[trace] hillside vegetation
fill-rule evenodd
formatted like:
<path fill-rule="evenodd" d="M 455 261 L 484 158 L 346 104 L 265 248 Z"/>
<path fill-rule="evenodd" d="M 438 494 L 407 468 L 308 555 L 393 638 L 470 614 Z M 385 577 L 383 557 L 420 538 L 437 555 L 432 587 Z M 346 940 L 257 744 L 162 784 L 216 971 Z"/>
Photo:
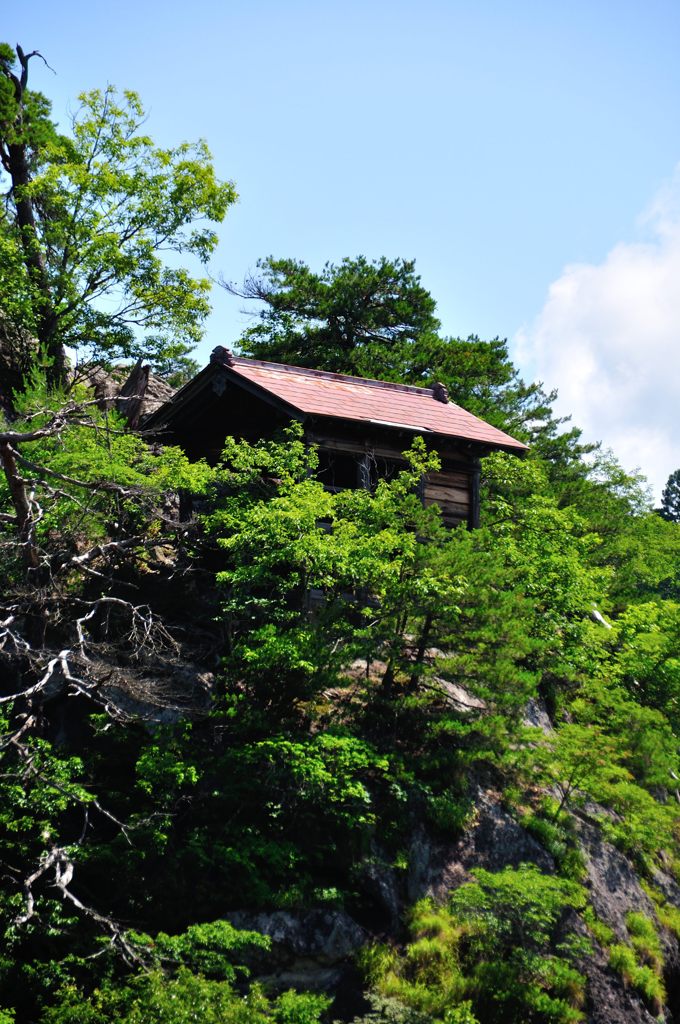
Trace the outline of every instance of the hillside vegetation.
<path fill-rule="evenodd" d="M 26 123 L 50 125 L 44 103 L 29 107 L 13 87 L 0 95 L 3 137 L 25 148 L 33 177 L 13 193 L 33 210 L 2 221 L 0 289 L 6 382 L 0 426 L 0 858 L 0 1023 L 5 1024 L 241 1024 L 352 1021 L 356 1024 L 558 1024 L 680 1020 L 680 763 L 680 525 L 653 512 L 641 482 L 551 413 L 554 397 L 520 379 L 503 342 L 444 338 L 411 262 L 357 258 L 316 275 L 296 261 L 265 261 L 263 279 L 248 286 L 262 304 L 259 322 L 243 339 L 243 350 L 331 369 L 341 353 L 351 367 L 411 383 L 443 380 L 453 399 L 531 445 L 526 460 L 496 453 L 482 462 L 481 529 L 444 530 L 436 507 L 423 508 L 415 493 L 423 474 L 437 468 L 437 456 L 419 439 L 405 455 L 408 469 L 371 491 L 326 492 L 314 476 L 317 457 L 296 429 L 255 445 L 227 438 L 221 464 L 190 463 L 180 450 L 151 445 L 55 360 L 87 330 L 87 298 L 77 305 L 80 327 L 65 314 L 44 343 L 36 327 L 75 299 L 50 263 L 60 238 L 70 254 L 67 171 L 99 210 L 84 154 L 49 135 L 22 136 Z M 201 313 L 201 284 L 175 271 L 166 281 L 146 238 L 147 279 L 125 279 L 147 312 L 109 338 L 99 319 L 94 361 L 143 354 L 145 329 L 156 364 L 178 375 L 186 368 L 186 348 L 171 348 L 183 330 L 182 289 Z M 166 191 L 189 188 L 180 178 L 155 177 L 152 211 L 132 213 L 137 227 L 169 210 Z M 216 219 L 230 199 L 204 167 L 196 217 L 210 199 Z M 155 332 L 149 295 L 167 299 L 162 336 Z M 13 81 L 15 55 L 5 47 L 0 62 L 3 86 Z M 107 105 L 98 115 L 116 133 L 120 112 Z M 200 258 L 212 239 L 190 235 Z"/>

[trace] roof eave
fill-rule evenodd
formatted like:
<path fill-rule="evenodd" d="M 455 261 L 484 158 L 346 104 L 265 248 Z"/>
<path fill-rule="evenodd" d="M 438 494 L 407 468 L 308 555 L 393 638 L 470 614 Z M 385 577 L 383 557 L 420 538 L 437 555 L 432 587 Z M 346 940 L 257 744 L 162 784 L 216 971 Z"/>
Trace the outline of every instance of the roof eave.
<path fill-rule="evenodd" d="M 348 417 L 333 413 L 307 412 L 306 416 L 310 418 L 349 424 L 373 426 L 378 426 L 385 430 L 395 432 L 406 432 L 440 441 L 457 442 L 480 449 L 480 457 L 500 449 L 512 454 L 525 455 L 528 451 L 528 446 L 509 438 L 508 442 L 476 439 L 462 434 L 445 433 L 423 426 L 417 426 L 408 424 L 390 423 L 378 420 Z"/>
<path fill-rule="evenodd" d="M 166 403 L 147 418 L 143 425 L 145 430 L 153 431 L 168 425 L 182 409 L 213 382 L 220 377 L 239 386 L 248 393 L 295 419 L 305 420 L 307 413 L 273 393 L 266 388 L 252 381 L 238 373 L 238 369 L 221 363 L 210 363 L 186 384 Z"/>

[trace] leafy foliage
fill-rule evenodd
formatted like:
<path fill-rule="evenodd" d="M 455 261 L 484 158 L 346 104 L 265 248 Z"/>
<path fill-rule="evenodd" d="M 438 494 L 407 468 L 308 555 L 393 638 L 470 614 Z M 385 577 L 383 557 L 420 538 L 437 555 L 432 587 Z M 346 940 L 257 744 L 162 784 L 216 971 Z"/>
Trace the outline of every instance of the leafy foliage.
<path fill-rule="evenodd" d="M 253 698 L 260 700 L 258 686 L 266 688 L 267 702 L 278 701 L 278 708 L 312 695 L 336 679 L 340 668 L 357 658 L 385 659 L 388 683 L 405 664 L 417 671 L 404 651 L 408 631 L 435 636 L 437 623 L 456 615 L 456 599 L 461 588 L 440 553 L 446 542 L 436 511 L 423 509 L 414 491 L 422 474 L 437 463 L 418 442 L 407 456 L 410 466 L 393 481 L 380 481 L 374 494 L 360 491 L 329 494 L 313 476 L 317 456 L 304 450 L 298 428 L 291 428 L 289 445 L 230 443 L 225 450 L 225 470 L 217 484 L 228 491 L 220 509 L 208 518 L 209 530 L 220 534 L 218 542 L 228 561 L 216 579 L 226 592 L 223 607 L 227 619 L 233 662 Z M 263 485 L 256 472 L 270 473 L 271 483 Z M 275 692 L 268 683 L 273 673 L 279 681 Z M 310 600 L 316 604 L 310 616 Z"/>
<path fill-rule="evenodd" d="M 402 955 L 384 948 L 373 949 L 364 959 L 370 982 L 384 995 L 434 1022 L 454 1020 L 521 1022 L 531 1019 L 559 1022 L 575 1022 L 584 1018 L 579 1010 L 584 998 L 584 980 L 572 963 L 586 948 L 574 935 L 561 936 L 559 926 L 568 908 L 581 908 L 586 900 L 581 887 L 571 882 L 542 875 L 530 864 L 515 870 L 509 868 L 497 873 L 477 870 L 474 882 L 464 884 L 452 894 L 448 908 L 438 908 L 426 900 L 415 907 L 411 919 L 411 941 Z"/>
<path fill-rule="evenodd" d="M 124 988 L 108 986 L 96 991 L 85 1001 L 77 990 L 67 989 L 62 992 L 59 1003 L 48 1010 L 41 1020 L 42 1024 L 107 1024 L 112 1020 L 125 1024 L 191 1024 L 197 1020 L 210 1024 L 318 1024 L 328 1001 L 322 996 L 288 992 L 271 1001 L 255 986 L 245 997 L 241 995 L 226 982 L 211 981 L 181 968 L 175 978 L 167 979 L 160 973 L 143 974 L 135 978 Z"/>
<path fill-rule="evenodd" d="M 630 911 L 626 916 L 626 923 L 629 935 L 630 944 L 619 943 L 609 946 L 609 961 L 611 966 L 622 975 L 626 982 L 639 990 L 655 1014 L 661 1014 L 666 997 L 663 976 L 664 961 L 658 936 L 653 922 L 642 913 Z"/>
<path fill-rule="evenodd" d="M 267 258 L 257 264 L 261 276 L 246 280 L 242 293 L 231 285 L 232 292 L 265 304 L 258 314 L 258 322 L 246 331 L 240 343 L 244 355 L 387 380 L 401 379 L 419 340 L 435 332 L 440 326 L 434 315 L 435 301 L 421 285 L 413 261 L 380 259 L 372 262 L 361 256 L 354 259 L 345 258 L 339 265 L 327 264 L 318 275 L 300 260 Z"/>
<path fill-rule="evenodd" d="M 137 532 L 140 546 L 163 533 L 161 506 L 164 495 L 174 488 L 186 488 L 198 493 L 205 490 L 212 473 L 204 463 L 191 464 L 177 447 L 153 453 L 140 436 L 124 431 L 124 421 L 113 412 L 101 413 L 84 389 L 77 389 L 69 395 L 57 389 L 46 391 L 44 377 L 34 373 L 18 400 L 12 425 L 13 436 L 28 438 L 13 456 L 23 475 L 21 479 L 32 488 L 31 536 L 35 546 L 34 561 L 49 563 L 52 571 L 65 575 L 77 570 L 89 545 L 116 538 L 129 544 Z M 6 472 L 0 480 L 0 536 L 12 538 L 16 523 L 11 514 L 16 513 L 10 477 Z M 7 542 L 0 551 L 0 564 L 10 578 L 19 571 L 23 550 Z"/>
<path fill-rule="evenodd" d="M 680 468 L 670 475 L 662 492 L 662 498 L 660 512 L 663 518 L 669 521 L 676 523 L 680 523 Z"/>
<path fill-rule="evenodd" d="M 144 356 L 161 372 L 173 373 L 193 367 L 186 355 L 201 336 L 201 326 L 208 312 L 208 279 L 194 276 L 183 266 L 166 261 L 165 252 L 174 252 L 205 265 L 218 239 L 206 222 L 220 223 L 237 196 L 232 185 L 218 182 L 205 142 L 159 148 L 143 130 L 146 116 L 138 95 L 128 90 L 121 95 L 112 87 L 81 94 L 67 137 L 58 133 L 50 118 L 49 102 L 20 84 L 28 59 L 15 71 L 16 55 L 5 45 L 0 63 L 0 155 L 9 190 L 7 213 L 0 223 L 4 281 L 0 310 L 15 326 L 37 337 L 51 383 L 64 384 L 65 348 L 75 349 L 80 359 L 107 360 Z"/>
<path fill-rule="evenodd" d="M 413 937 L 404 957 L 387 949 L 368 967 L 379 997 L 373 1017 L 399 1021 L 577 1021 L 583 984 L 574 966 L 578 947 L 563 944 L 564 913 L 582 909 L 581 866 L 568 814 L 589 799 L 615 812 L 601 815 L 601 830 L 647 871 L 676 857 L 676 814 L 667 786 L 678 768 L 671 714 L 673 601 L 628 605 L 606 629 L 591 617 L 594 604 L 605 604 L 615 568 L 601 564 L 601 547 L 589 519 L 556 498 L 544 466 L 495 455 L 486 465 L 485 523 L 476 531 L 442 529 L 436 508 L 422 509 L 414 489 L 436 460 L 417 444 L 407 456 L 407 470 L 369 492 L 326 493 L 314 477 L 316 456 L 294 431 L 278 443 L 227 442 L 223 463 L 214 473 L 169 450 L 157 455 L 104 419 L 83 421 L 80 413 L 58 436 L 40 437 L 22 447 L 32 463 L 60 473 L 59 494 L 35 532 L 45 556 L 69 543 L 105 545 L 116 521 L 127 538 L 163 529 L 157 501 L 173 484 L 209 494 L 204 538 L 190 541 L 218 579 L 212 612 L 219 618 L 221 674 L 205 718 L 139 730 L 131 724 L 92 725 L 87 752 L 74 759 L 31 739 L 34 760 L 63 795 L 43 821 L 33 805 L 13 854 L 16 865 L 41 863 L 57 835 L 85 890 L 98 895 L 109 920 L 134 920 L 135 932 L 110 934 L 100 968 L 89 958 L 101 945 L 101 923 L 51 894 L 47 877 L 34 887 L 42 916 L 28 928 L 12 924 L 25 899 L 16 888 L 5 917 L 12 955 L 23 958 L 23 978 L 47 1013 L 118 1014 L 123 1021 L 137 1013 L 184 1013 L 191 993 L 209 1013 L 284 1013 L 271 1001 L 242 1007 L 240 954 L 232 928 L 220 917 L 235 905 L 287 908 L 343 906 L 367 923 L 380 914 L 366 882 L 374 865 L 402 859 L 415 821 L 438 837 L 456 836 L 475 819 L 468 778 L 490 772 L 509 791 L 527 828 L 554 854 L 562 875 L 550 879 L 531 868 L 485 875 L 458 891 L 449 910 L 424 905 L 414 912 Z M 545 696 L 556 720 L 553 732 L 528 731 L 521 721 L 528 701 Z M 49 425 L 57 411 L 39 404 L 39 386 L 22 407 L 26 425 Z M 133 980 L 119 959 L 126 947 L 157 973 Z M 7 818 L 21 820 L 14 802 L 33 790 L 16 786 L 25 760 L 17 755 Z M 129 581 L 148 573 L 140 539 L 130 551 Z M 102 793 L 124 834 L 92 802 Z M 69 576 L 71 594 L 84 601 L 83 580 Z M 106 479 L 127 490 L 125 496 L 96 487 Z M 34 1011 L 7 986 L 22 1016 Z M 248 935 L 242 940 L 266 954 L 264 941 Z M 99 824 L 81 838 L 83 815 Z M 98 642 L 98 627 L 87 633 L 88 651 Z"/>
<path fill-rule="evenodd" d="M 0 838 L 4 865 L 0 902 L 0 1020 L 54 1024 L 228 1022 L 327 1023 L 333 1013 L 326 996 L 264 991 L 248 975 L 278 971 L 269 938 L 230 924 L 233 909 L 350 914 L 371 935 L 396 936 L 398 909 L 417 883 L 419 848 L 450 844 L 478 825 L 477 793 L 515 819 L 554 859 L 552 876 L 531 865 L 472 873 L 443 906 L 424 900 L 410 909 L 405 946 L 367 944 L 360 954 L 371 1010 L 354 1024 L 574 1024 L 584 1016 L 584 923 L 622 978 L 658 1014 L 664 1010 L 662 939 L 655 922 L 631 912 L 624 941 L 586 905 L 578 822 L 583 816 L 636 867 L 653 900 L 660 928 L 680 934 L 670 875 L 680 879 L 680 833 L 677 804 L 680 529 L 672 516 L 653 515 L 643 483 L 553 415 L 551 395 L 519 378 L 504 342 L 440 338 L 433 301 L 407 260 L 345 260 L 316 274 L 300 261 L 266 259 L 244 291 L 264 304 L 242 347 L 253 355 L 413 383 L 444 382 L 454 400 L 533 444 L 525 461 L 498 454 L 483 461 L 482 528 L 445 530 L 437 507 L 422 508 L 418 485 L 439 463 L 421 440 L 411 445 L 401 472 L 368 490 L 327 492 L 316 476 L 318 459 L 298 428 L 256 444 L 230 438 L 215 470 L 126 431 L 115 414 L 100 412 L 84 386 L 66 380 L 58 361 L 66 344 L 102 361 L 141 354 L 168 371 L 181 370 L 205 312 L 205 283 L 161 259 L 163 244 L 205 265 L 216 239 L 203 220 L 219 222 L 235 194 L 216 180 L 204 144 L 160 150 L 143 133 L 138 98 L 109 90 L 84 96 L 68 137 L 58 135 L 45 100 L 16 78 L 35 56 L 0 49 L 0 153 L 14 186 L 0 231 L 0 332 L 20 373 L 11 422 L 0 422 L 0 666 Z M 41 343 L 38 372 L 31 331 Z"/>

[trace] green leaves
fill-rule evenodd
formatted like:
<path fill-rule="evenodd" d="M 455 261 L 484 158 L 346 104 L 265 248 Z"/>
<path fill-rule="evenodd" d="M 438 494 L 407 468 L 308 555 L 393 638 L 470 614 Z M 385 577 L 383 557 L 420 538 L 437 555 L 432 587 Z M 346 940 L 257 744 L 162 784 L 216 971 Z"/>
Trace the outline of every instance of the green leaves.
<path fill-rule="evenodd" d="M 429 843 L 448 841 L 474 825 L 476 786 L 494 787 L 556 861 L 555 878 L 530 867 L 475 872 L 443 908 L 426 902 L 413 908 L 406 947 L 376 949 L 365 956 L 380 1018 L 400 1024 L 573 1023 L 582 1019 L 583 980 L 574 964 L 587 950 L 569 927 L 585 906 L 574 812 L 584 813 L 645 872 L 677 869 L 678 673 L 680 536 L 675 523 L 652 514 L 639 480 L 561 426 L 541 385 L 522 382 L 501 340 L 439 338 L 434 304 L 409 261 L 348 259 L 315 273 L 300 261 L 267 259 L 244 291 L 265 306 L 243 340 L 243 351 L 258 356 L 412 383 L 445 382 L 454 401 L 534 443 L 526 461 L 496 454 L 483 464 L 482 529 L 444 531 L 437 508 L 422 508 L 418 485 L 439 463 L 420 440 L 405 455 L 404 471 L 368 490 L 326 492 L 316 477 L 318 458 L 295 426 L 278 442 L 247 443 L 228 438 L 218 470 L 190 463 L 178 449 L 152 450 L 78 391 L 59 393 L 64 347 L 104 362 L 143 354 L 160 371 L 182 375 L 208 309 L 206 267 L 216 244 L 215 228 L 236 198 L 232 186 L 217 181 L 205 143 L 160 148 L 146 135 L 140 99 L 111 89 L 83 94 L 68 137 L 57 134 L 44 98 L 14 88 L 15 53 L 0 46 L 0 145 L 10 199 L 0 230 L 0 328 L 22 388 L 11 427 L 26 434 L 0 487 L 0 566 L 9 596 L 0 619 L 12 677 L 40 677 L 54 649 L 53 674 L 38 691 L 3 737 L 0 814 L 6 881 L 0 912 L 7 942 L 0 973 L 20 1018 L 50 1024 L 187 1024 L 199 1017 L 208 1024 L 315 1024 L 328 1007 L 325 998 L 287 993 L 275 999 L 243 986 L 244 963 L 269 942 L 226 923 L 229 910 L 343 906 L 364 921 L 382 914 L 376 889 L 384 869 L 391 892 L 401 888 L 414 829 Z M 180 700 L 145 723 L 105 723 L 63 699 L 69 688 L 111 700 L 134 679 L 162 687 L 181 663 L 192 684 L 206 685 L 188 723 Z M 649 921 L 630 915 L 628 942 L 611 950 L 613 964 L 660 1010 L 660 945 Z M 178 490 L 202 495 L 206 538 L 177 521 Z M 523 726 L 528 701 L 541 695 L 549 714 L 538 730 Z M 22 179 L 7 158 L 9 142 L 20 150 Z M 58 884 L 75 872 L 73 904 Z M 676 928 L 672 908 L 659 904 L 659 918 Z M 51 386 L 29 370 L 42 360 Z M 145 930 L 121 933 L 115 920 Z M 115 959 L 124 938 L 128 964 Z M 130 969 L 137 955 L 149 970 Z"/>
<path fill-rule="evenodd" d="M 295 742 L 278 737 L 260 742 L 244 750 L 244 758 L 255 768 L 266 765 L 277 774 L 282 800 L 291 810 L 297 803 L 302 814 L 313 816 L 322 811 L 339 824 L 352 828 L 361 828 L 376 821 L 372 809 L 373 798 L 368 783 L 370 779 L 378 779 L 388 773 L 390 766 L 388 759 L 378 754 L 370 745 L 356 737 L 326 733 L 305 742 Z"/>
<path fill-rule="evenodd" d="M 420 284 L 413 261 L 380 259 L 370 262 L 362 255 L 354 259 L 346 258 L 338 265 L 327 263 L 320 274 L 315 274 L 303 261 L 269 258 L 258 263 L 261 278 L 247 280 L 242 293 L 234 292 L 266 303 L 255 326 L 246 331 L 239 345 L 245 354 L 266 359 L 386 380 L 401 380 L 419 338 L 438 329 L 434 300 Z"/>
<path fill-rule="evenodd" d="M 52 286 L 63 329 L 63 344 L 80 346 L 84 343 L 111 356 L 139 354 L 133 340 L 135 327 L 167 339 L 179 332 L 196 341 L 200 323 L 207 313 L 205 294 L 209 282 L 191 278 L 185 270 L 165 267 L 160 254 L 163 250 L 196 255 L 205 264 L 217 241 L 213 230 L 192 226 L 197 217 L 220 222 L 236 196 L 231 186 L 217 183 L 205 142 L 161 150 L 140 130 L 145 118 L 139 97 L 126 91 L 121 99 L 112 87 L 80 95 L 81 105 L 72 121 L 73 143 L 49 152 L 44 167 L 31 183 L 30 194 L 52 205 L 59 213 L 41 225 L 43 245 L 63 258 L 54 268 Z M 86 318 L 88 334 L 108 328 L 118 340 L 119 353 L 108 343 L 82 334 L 81 317 Z M 97 305 L 107 295 L 112 299 L 105 310 Z"/>
<path fill-rule="evenodd" d="M 630 775 L 619 763 L 623 756 L 615 741 L 596 726 L 591 725 L 585 726 L 566 723 L 545 737 L 537 750 L 535 762 L 542 770 L 541 780 L 546 787 L 554 787 L 561 796 L 552 819 L 557 820 L 562 809 L 579 790 L 592 796 L 598 796 L 605 787 L 630 780 Z"/>
<path fill-rule="evenodd" d="M 612 645 L 612 668 L 631 696 L 637 702 L 662 711 L 672 726 L 676 735 L 680 732 L 680 659 L 678 655 L 680 639 L 680 604 L 673 601 L 648 601 L 629 606 L 616 620 Z"/>
<path fill-rule="evenodd" d="M 474 872 L 475 881 L 462 886 L 451 895 L 450 908 L 454 919 L 468 926 L 470 947 L 468 962 L 471 969 L 471 988 L 476 997 L 474 1003 L 482 1019 L 492 1022 L 523 1021 L 535 1014 L 538 1020 L 571 1023 L 584 1019 L 579 1010 L 584 998 L 584 980 L 573 965 L 576 958 L 589 950 L 586 944 L 578 941 L 573 933 L 559 943 L 558 927 L 568 909 L 581 909 L 585 904 L 585 894 L 582 888 L 573 882 L 541 874 L 533 865 L 522 865 L 517 869 L 509 868 L 493 873 L 479 869 Z"/>
<path fill-rule="evenodd" d="M 239 975 L 248 975 L 249 971 L 242 964 L 254 950 L 270 950 L 272 940 L 256 932 L 237 929 L 224 919 L 211 922 L 192 925 L 180 935 L 169 935 L 160 931 L 154 938 L 142 935 L 129 935 L 131 941 L 140 948 L 141 953 L 151 959 L 156 968 L 174 971 L 182 967 L 208 978 L 220 981 L 234 982 Z"/>
<path fill-rule="evenodd" d="M 638 990 L 655 1014 L 661 1015 L 666 998 L 666 994 L 663 977 L 664 961 L 660 940 L 653 921 L 642 913 L 630 911 L 626 916 L 626 925 L 629 936 L 629 944 L 617 943 L 608 947 L 610 966 L 621 974 L 627 984 L 631 985 Z"/>
<path fill-rule="evenodd" d="M 544 947 L 548 942 L 565 908 L 582 908 L 585 904 L 585 893 L 581 886 L 573 882 L 543 874 L 534 865 L 526 864 L 517 869 L 507 868 L 495 873 L 480 869 L 474 870 L 475 881 L 464 885 L 454 891 L 450 899 L 450 908 L 454 915 L 474 925 L 479 931 L 477 938 L 489 952 L 496 942 L 500 954 L 519 946 L 527 950 Z"/>
<path fill-rule="evenodd" d="M 256 985 L 245 995 L 238 994 L 228 982 L 209 980 L 184 968 L 179 970 L 175 978 L 167 978 L 161 972 L 143 973 L 134 978 L 127 986 L 104 985 L 87 999 L 74 987 L 63 989 L 59 1003 L 46 1011 L 40 1024 L 107 1024 L 114 1020 L 120 1024 L 194 1024 L 197 1020 L 204 1024 L 319 1024 L 323 1011 L 329 1006 L 329 1000 L 323 996 L 296 993 L 292 990 L 271 1001 Z"/>
<path fill-rule="evenodd" d="M 226 564 L 216 577 L 224 592 L 223 605 L 232 645 L 225 664 L 233 682 L 246 682 L 253 696 L 279 710 L 297 700 L 305 700 L 335 680 L 339 669 L 357 657 L 386 658 L 394 671 L 413 660 L 402 653 L 406 630 L 420 622 L 430 633 L 436 619 L 454 616 L 459 586 L 437 554 L 444 537 L 435 509 L 424 510 L 414 492 L 420 478 L 436 461 L 417 443 L 407 457 L 411 467 L 389 482 L 380 481 L 374 494 L 359 491 L 329 494 L 312 475 L 316 466 L 316 453 L 304 451 L 298 428 L 290 428 L 287 444 L 262 443 L 256 446 L 229 441 L 224 452 L 225 465 L 217 477 L 222 493 L 217 510 L 206 519 L 209 529 L 217 534 Z"/>
<path fill-rule="evenodd" d="M 128 90 L 120 94 L 113 86 L 81 94 L 68 137 L 57 134 L 44 101 L 26 90 L 16 99 L 8 48 L 0 94 L 0 149 L 10 185 L 9 215 L 0 222 L 1 285 L 0 309 L 16 328 L 36 334 L 53 383 L 63 383 L 64 349 L 75 350 L 80 363 L 89 359 L 99 362 L 144 356 L 158 370 L 171 375 L 193 368 L 186 355 L 202 335 L 202 325 L 208 313 L 209 279 L 166 257 L 167 252 L 190 258 L 200 268 L 206 266 L 218 240 L 211 224 L 220 223 L 237 196 L 232 184 L 218 181 L 205 141 L 168 148 L 157 147 L 143 129 L 146 118 L 139 96 Z M 9 144 L 17 146 L 22 160 L 13 159 Z"/>
<path fill-rule="evenodd" d="M 444 1024 L 450 1021 L 482 1021 L 491 1024 L 523 1024 L 528 1019 L 556 1024 L 572 1024 L 583 1019 L 584 979 L 574 967 L 575 959 L 589 948 L 572 933 L 559 935 L 567 911 L 585 906 L 585 891 L 575 883 L 541 874 L 532 864 L 493 873 L 480 869 L 474 872 L 474 881 L 464 883 L 452 893 L 448 907 L 439 907 L 429 900 L 420 901 L 411 911 L 410 940 L 402 954 L 382 946 L 367 951 L 363 959 L 369 982 L 379 994 L 414 1012 L 414 1021 L 426 1020 Z"/>
<path fill-rule="evenodd" d="M 139 435 L 124 432 L 122 419 L 113 412 L 101 414 L 84 389 L 75 389 L 69 398 L 61 392 L 47 393 L 43 377 L 33 374 L 24 393 L 18 398 L 13 430 L 31 435 L 43 430 L 46 435 L 24 443 L 16 455 L 24 478 L 33 488 L 35 515 L 34 539 L 45 557 L 51 559 L 54 572 L 93 544 L 114 535 L 119 539 L 143 533 L 146 540 L 162 532 L 160 510 L 164 494 L 182 488 L 194 493 L 204 493 L 214 473 L 205 463 L 190 463 L 178 448 L 166 448 L 154 453 Z M 0 562 L 9 574 L 20 562 L 20 548 L 9 542 L 0 551 Z M 14 512 L 4 474 L 0 481 L 0 513 Z M 15 536 L 16 527 L 6 518 L 0 525 L 0 536 L 8 541 Z"/>
<path fill-rule="evenodd" d="M 663 518 L 676 524 L 680 523 L 680 469 L 679 469 L 670 474 L 662 494 L 660 513 Z"/>

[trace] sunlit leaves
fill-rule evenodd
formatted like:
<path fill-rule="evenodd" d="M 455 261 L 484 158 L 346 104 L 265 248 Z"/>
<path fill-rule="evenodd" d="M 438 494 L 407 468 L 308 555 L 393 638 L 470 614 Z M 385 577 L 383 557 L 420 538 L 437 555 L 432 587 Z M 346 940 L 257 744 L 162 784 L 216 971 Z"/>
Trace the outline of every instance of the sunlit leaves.
<path fill-rule="evenodd" d="M 232 184 L 218 181 L 205 141 L 166 148 L 156 146 L 144 129 L 146 116 L 139 97 L 132 91 L 119 92 L 111 86 L 82 94 L 68 136 L 57 133 L 49 118 L 49 108 L 39 96 L 26 91 L 20 113 L 10 95 L 0 106 L 6 115 L 0 122 L 0 142 L 9 143 L 14 135 L 31 155 L 29 180 L 11 191 L 7 216 L 0 223 L 0 248 L 5 256 L 0 278 L 7 278 L 1 309 L 16 326 L 37 333 L 45 351 L 54 351 L 54 345 L 74 350 L 79 359 L 107 360 L 145 356 L 161 371 L 174 372 L 187 365 L 187 354 L 202 334 L 202 325 L 208 313 L 209 279 L 203 271 L 218 241 L 214 227 L 237 197 Z M 35 222 L 29 236 L 17 228 L 16 202 L 30 202 Z M 45 268 L 37 277 L 27 262 L 29 248 Z M 42 338 L 47 312 L 50 319 L 50 339 Z M 177 257 L 188 258 L 196 270 L 183 266 Z M 3 90 L 12 85 L 3 74 Z"/>

